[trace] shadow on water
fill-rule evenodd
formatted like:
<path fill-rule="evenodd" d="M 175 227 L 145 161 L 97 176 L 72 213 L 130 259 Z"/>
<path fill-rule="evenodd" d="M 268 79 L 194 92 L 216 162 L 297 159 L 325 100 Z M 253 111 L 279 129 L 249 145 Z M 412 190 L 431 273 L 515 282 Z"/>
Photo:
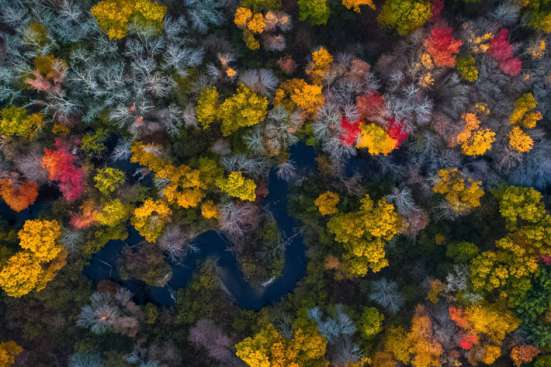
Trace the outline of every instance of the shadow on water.
<path fill-rule="evenodd" d="M 151 302 L 165 306 L 174 305 L 176 290 L 186 287 L 199 265 L 208 258 L 215 258 L 220 271 L 219 275 L 224 287 L 239 306 L 243 308 L 257 310 L 269 304 L 273 304 L 293 290 L 300 279 L 305 275 L 307 262 L 303 237 L 300 231 L 300 223 L 289 214 L 287 207 L 288 183 L 278 178 L 273 169 L 269 177 L 269 194 L 263 203 L 271 212 L 277 223 L 278 229 L 285 243 L 285 266 L 282 274 L 259 291 L 246 281 L 234 252 L 228 251 L 232 246 L 231 242 L 220 232 L 213 230 L 207 231 L 197 236 L 192 242 L 197 251 L 190 251 L 179 264 L 171 263 L 173 276 L 165 287 L 153 287 L 136 280 L 122 281 L 117 270 L 117 261 L 125 245 L 135 246 L 144 240 L 133 228 L 129 226 L 129 238 L 125 241 L 111 241 L 91 258 L 90 264 L 84 269 L 84 274 L 92 281 L 113 280 L 127 288 L 135 294 L 135 300 L 140 303 Z M 291 158 L 299 170 L 311 170 L 314 165 L 315 149 L 300 143 L 290 148 Z M 136 168 L 131 165 L 125 168 Z"/>

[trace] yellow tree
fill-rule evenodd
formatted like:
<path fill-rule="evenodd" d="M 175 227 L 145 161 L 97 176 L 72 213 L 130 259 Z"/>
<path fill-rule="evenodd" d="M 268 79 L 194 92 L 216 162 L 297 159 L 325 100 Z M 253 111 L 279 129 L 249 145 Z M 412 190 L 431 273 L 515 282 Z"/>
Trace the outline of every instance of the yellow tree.
<path fill-rule="evenodd" d="M 540 257 L 551 256 L 551 215 L 546 211 L 541 193 L 531 188 L 509 186 L 497 193 L 500 213 L 505 220 L 506 228 L 509 233 L 496 241 L 496 250 L 483 252 L 471 262 L 471 281 L 475 289 L 490 292 L 497 290 L 501 291 L 499 295 L 503 298 L 509 298 L 507 290 L 520 287 L 525 283 L 519 280 L 528 279 L 537 271 Z"/>
<path fill-rule="evenodd" d="M 475 181 L 470 178 L 466 177 L 456 168 L 449 168 L 447 169 L 440 169 L 434 185 L 432 189 L 433 192 L 443 195 L 451 210 L 456 214 L 461 215 L 469 213 L 472 209 L 480 206 L 480 200 L 484 193 L 480 181 Z"/>
<path fill-rule="evenodd" d="M 441 366 L 440 356 L 443 354 L 443 346 L 437 341 L 433 335 L 432 322 L 424 307 L 422 306 L 418 306 L 412 319 L 410 332 L 409 332 L 408 336 L 410 347 L 409 351 L 412 356 L 411 365 L 414 367 L 437 367 Z"/>
<path fill-rule="evenodd" d="M 398 141 L 390 136 L 382 127 L 374 123 L 369 123 L 367 124 L 362 124 L 359 138 L 356 147 L 360 149 L 366 148 L 371 155 L 389 155 L 398 145 Z"/>
<path fill-rule="evenodd" d="M 320 85 L 325 77 L 329 71 L 333 62 L 333 57 L 326 48 L 322 47 L 312 53 L 312 59 L 310 63 L 306 66 L 306 72 L 314 84 Z"/>
<path fill-rule="evenodd" d="M 321 194 L 315 199 L 314 203 L 318 209 L 321 215 L 325 216 L 335 214 L 338 212 L 337 206 L 340 200 L 338 193 L 328 191 Z"/>
<path fill-rule="evenodd" d="M 293 111 L 298 108 L 302 110 L 310 116 L 314 116 L 320 107 L 324 106 L 325 100 L 321 86 L 313 84 L 309 84 L 302 79 L 298 79 L 294 78 L 281 83 L 275 93 L 274 102 L 275 105 L 283 105 L 288 111 Z"/>
<path fill-rule="evenodd" d="M 58 241 L 61 234 L 61 227 L 57 221 L 53 220 L 27 220 L 18 234 L 20 241 L 20 246 L 23 250 L 18 252 L 11 257 L 0 271 L 0 286 L 9 296 L 16 297 L 24 296 L 34 290 L 39 291 L 45 288 L 45 287 L 65 265 L 66 261 L 67 253 Z"/>
<path fill-rule="evenodd" d="M 21 297 L 29 293 L 34 290 L 42 273 L 42 267 L 30 251 L 20 251 L 11 257 L 0 271 L 0 286 L 8 296 L 15 297 Z"/>
<path fill-rule="evenodd" d="M 63 249 L 63 248 L 57 241 L 61 234 L 61 226 L 56 220 L 26 220 L 22 229 L 17 233 L 20 241 L 20 246 L 24 249 L 29 250 L 37 261 L 42 262 L 47 262 L 52 260 L 58 256 Z"/>
<path fill-rule="evenodd" d="M 316 326 L 311 321 L 300 318 L 293 323 L 293 331 L 291 340 L 286 338 L 271 324 L 264 325 L 261 330 L 252 337 L 246 338 L 235 345 L 237 356 L 250 367 L 321 367 L 328 366 L 328 362 L 324 358 L 326 351 L 327 341 L 319 333 Z"/>
<path fill-rule="evenodd" d="M 230 196 L 237 198 L 243 201 L 256 201 L 256 184 L 253 179 L 249 179 L 244 177 L 241 172 L 235 171 L 231 171 L 227 178 L 219 178 L 216 182 L 217 186 L 224 192 Z"/>
<path fill-rule="evenodd" d="M 383 198 L 376 203 L 367 194 L 361 201 L 361 208 L 354 212 L 338 214 L 332 217 L 327 224 L 327 228 L 335 237 L 336 242 L 343 246 L 345 252 L 343 256 L 341 270 L 346 277 L 363 277 L 370 271 L 377 272 L 388 265 L 384 249 L 385 243 L 393 238 L 399 231 L 401 224 L 401 220 L 393 205 Z"/>
<path fill-rule="evenodd" d="M 343 6 L 350 10 L 352 10 L 357 13 L 360 13 L 360 6 L 366 5 L 370 7 L 372 10 L 376 10 L 376 7 L 373 1 L 374 0 L 342 0 L 342 2 Z"/>
<path fill-rule="evenodd" d="M 172 213 L 171 209 L 161 200 L 157 200 L 147 199 L 142 205 L 134 210 L 131 222 L 138 232 L 150 243 L 155 243 L 158 237 L 160 236 L 169 220 Z"/>
<path fill-rule="evenodd" d="M 167 10 L 165 6 L 150 0 L 102 0 L 92 7 L 90 12 L 96 19 L 100 28 L 106 33 L 110 39 L 119 40 L 126 37 L 130 23 L 133 22 L 143 28 L 148 28 L 160 31 L 162 28 L 164 18 Z"/>
<path fill-rule="evenodd" d="M 220 105 L 218 109 L 219 118 L 222 124 L 222 134 L 227 137 L 242 128 L 256 125 L 263 121 L 267 114 L 269 104 L 268 99 L 255 93 L 245 85 L 241 84 L 234 95 L 224 100 Z"/>
<path fill-rule="evenodd" d="M 0 342 L 0 367 L 9 367 L 15 364 L 16 359 L 18 355 L 22 353 L 23 349 L 22 347 L 18 345 L 15 341 L 9 341 L 5 342 Z"/>

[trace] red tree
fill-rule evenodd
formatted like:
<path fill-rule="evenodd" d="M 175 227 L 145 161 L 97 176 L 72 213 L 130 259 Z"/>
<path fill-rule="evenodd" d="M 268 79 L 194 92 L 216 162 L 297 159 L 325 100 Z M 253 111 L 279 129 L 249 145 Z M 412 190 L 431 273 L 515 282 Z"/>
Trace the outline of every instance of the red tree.
<path fill-rule="evenodd" d="M 34 203 L 38 195 L 38 185 L 32 181 L 18 182 L 12 178 L 0 179 L 0 196 L 12 210 L 19 212 L 27 208 Z"/>
<path fill-rule="evenodd" d="M 78 200 L 84 191 L 85 181 L 85 174 L 82 168 L 78 167 L 75 162 L 77 157 L 70 152 L 68 146 L 58 138 L 55 143 L 55 149 L 51 149 L 45 148 L 42 160 L 42 164 L 47 171 L 49 180 L 58 182 L 60 190 L 64 198 L 68 201 Z"/>
<path fill-rule="evenodd" d="M 514 57 L 513 52 L 513 47 L 509 41 L 509 29 L 502 28 L 490 43 L 490 47 L 487 53 L 498 63 L 499 67 L 504 74 L 511 76 L 518 76 L 522 67 L 522 61 L 518 57 Z"/>
<path fill-rule="evenodd" d="M 345 116 L 341 120 L 341 131 L 340 140 L 343 145 L 350 146 L 355 145 L 359 134 L 360 134 L 360 119 L 353 122 L 349 121 Z"/>
<path fill-rule="evenodd" d="M 408 137 L 408 133 L 404 130 L 404 126 L 402 122 L 398 121 L 393 118 L 391 118 L 388 122 L 387 133 L 388 131 L 389 136 L 397 141 L 396 147 L 399 147 Z"/>
<path fill-rule="evenodd" d="M 453 31 L 452 27 L 442 26 L 433 27 L 429 36 L 424 40 L 424 45 L 428 52 L 431 56 L 436 66 L 441 67 L 454 67 L 456 62 L 455 56 L 459 51 L 463 43 L 462 41 L 453 37 Z"/>
<path fill-rule="evenodd" d="M 380 93 L 373 91 L 364 95 L 356 97 L 356 106 L 360 114 L 361 119 L 376 120 L 384 116 L 385 112 L 385 103 L 384 98 Z"/>

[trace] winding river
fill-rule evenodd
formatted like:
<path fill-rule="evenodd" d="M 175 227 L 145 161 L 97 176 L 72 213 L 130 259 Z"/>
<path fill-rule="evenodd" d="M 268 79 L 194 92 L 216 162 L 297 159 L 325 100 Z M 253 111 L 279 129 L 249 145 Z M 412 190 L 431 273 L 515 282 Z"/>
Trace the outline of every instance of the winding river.
<path fill-rule="evenodd" d="M 224 288 L 239 306 L 246 309 L 257 310 L 269 304 L 275 303 L 288 293 L 292 292 L 299 280 L 305 275 L 307 262 L 304 243 L 300 228 L 300 224 L 288 211 L 287 205 L 288 185 L 286 181 L 279 179 L 273 169 L 269 176 L 269 193 L 263 203 L 275 218 L 280 235 L 285 244 L 285 263 L 282 275 L 268 282 L 260 289 L 252 286 L 246 281 L 234 253 L 230 250 L 233 244 L 219 231 L 209 230 L 197 236 L 192 242 L 197 251 L 190 251 L 182 261 L 177 264 L 171 262 L 172 276 L 165 287 L 153 287 L 136 280 L 122 281 L 117 270 L 117 261 L 125 245 L 136 245 L 144 241 L 133 228 L 129 228 L 129 238 L 125 241 L 111 241 L 101 250 L 93 256 L 89 264 L 84 270 L 84 274 L 93 281 L 112 279 L 134 293 L 137 302 L 152 302 L 166 307 L 175 304 L 175 291 L 186 286 L 201 263 L 208 258 L 215 259 L 220 270 L 219 275 Z M 313 149 L 300 143 L 290 147 L 290 159 L 295 162 L 298 170 L 309 170 L 314 164 L 315 153 Z"/>

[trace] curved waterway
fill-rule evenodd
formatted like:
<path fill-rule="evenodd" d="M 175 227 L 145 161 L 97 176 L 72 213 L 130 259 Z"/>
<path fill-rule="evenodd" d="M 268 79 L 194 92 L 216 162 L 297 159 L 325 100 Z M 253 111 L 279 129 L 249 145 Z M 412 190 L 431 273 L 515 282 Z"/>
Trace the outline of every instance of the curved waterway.
<path fill-rule="evenodd" d="M 111 241 L 101 250 L 93 256 L 89 264 L 84 270 L 84 274 L 92 281 L 113 280 L 132 291 L 138 302 L 152 302 L 166 307 L 175 304 L 175 291 L 186 287 L 193 274 L 206 259 L 211 258 L 216 260 L 221 281 L 225 289 L 239 306 L 246 309 L 258 310 L 266 305 L 275 303 L 288 293 L 292 292 L 299 280 L 306 274 L 306 259 L 305 246 L 300 229 L 300 224 L 287 210 L 288 183 L 278 178 L 273 169 L 269 176 L 269 194 L 264 200 L 263 204 L 275 218 L 280 235 L 285 244 L 285 265 L 281 275 L 260 288 L 251 286 L 246 280 L 237 259 L 231 249 L 233 244 L 219 231 L 209 230 L 197 236 L 192 242 L 197 251 L 190 251 L 180 263 L 170 263 L 172 270 L 172 277 L 165 287 L 153 287 L 136 280 L 121 281 L 117 268 L 117 262 L 124 246 L 136 246 L 144 240 L 133 228 L 129 228 L 129 238 L 125 241 Z M 302 144 L 297 144 L 290 148 L 291 158 L 300 170 L 307 170 L 314 166 L 314 150 Z"/>

